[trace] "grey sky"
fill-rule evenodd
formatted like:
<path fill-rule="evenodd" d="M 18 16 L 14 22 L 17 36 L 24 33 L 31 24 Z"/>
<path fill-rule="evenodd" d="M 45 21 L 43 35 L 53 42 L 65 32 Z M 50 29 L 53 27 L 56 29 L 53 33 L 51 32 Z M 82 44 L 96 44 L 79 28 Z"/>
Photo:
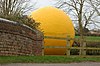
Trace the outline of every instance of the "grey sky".
<path fill-rule="evenodd" d="M 41 7 L 48 6 L 52 6 L 54 2 L 52 1 L 54 0 L 31 0 L 31 3 L 37 2 L 37 4 L 35 6 L 39 8 Z"/>
<path fill-rule="evenodd" d="M 54 3 L 56 3 L 52 0 L 30 0 L 30 5 L 33 5 L 33 8 L 25 14 L 29 14 L 27 15 L 31 14 L 31 12 L 39 8 L 47 6 L 53 6 Z M 35 5 L 34 6 L 34 4 L 35 4 Z"/>

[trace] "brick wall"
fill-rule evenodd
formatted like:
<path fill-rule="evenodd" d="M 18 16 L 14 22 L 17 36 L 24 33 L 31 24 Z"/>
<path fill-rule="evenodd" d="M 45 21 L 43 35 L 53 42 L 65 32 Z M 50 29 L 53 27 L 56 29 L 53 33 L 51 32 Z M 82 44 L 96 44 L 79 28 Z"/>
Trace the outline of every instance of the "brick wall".
<path fill-rule="evenodd" d="M 43 39 L 43 35 L 40 31 L 36 30 L 34 30 L 31 28 L 27 26 L 26 25 L 11 21 L 3 19 L 0 19 L 0 56 L 9 56 L 24 55 L 32 55 L 30 56 L 37 55 L 41 55 L 42 53 L 42 47 Z"/>

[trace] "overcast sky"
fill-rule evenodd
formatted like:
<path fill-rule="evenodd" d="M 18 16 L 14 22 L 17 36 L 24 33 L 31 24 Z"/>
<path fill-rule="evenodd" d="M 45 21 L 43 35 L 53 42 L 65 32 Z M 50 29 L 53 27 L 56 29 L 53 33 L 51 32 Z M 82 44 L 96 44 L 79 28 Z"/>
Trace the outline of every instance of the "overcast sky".
<path fill-rule="evenodd" d="M 30 5 L 33 5 L 33 8 L 29 11 L 26 13 L 24 13 L 28 15 L 32 13 L 31 12 L 39 8 L 41 8 L 47 6 L 53 6 L 54 3 L 56 3 L 52 0 L 30 0 Z M 34 4 L 35 2 L 35 6 Z"/>
<path fill-rule="evenodd" d="M 52 6 L 54 2 L 53 0 L 31 0 L 31 3 L 37 2 L 37 4 L 35 6 L 39 8 L 41 7 L 48 6 Z"/>

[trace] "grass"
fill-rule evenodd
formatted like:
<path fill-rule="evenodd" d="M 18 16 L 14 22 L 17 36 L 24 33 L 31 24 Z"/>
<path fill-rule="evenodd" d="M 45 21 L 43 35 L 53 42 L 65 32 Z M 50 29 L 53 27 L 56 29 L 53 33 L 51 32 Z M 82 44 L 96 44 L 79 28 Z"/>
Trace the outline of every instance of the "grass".
<path fill-rule="evenodd" d="M 85 36 L 85 39 L 88 41 L 100 41 L 100 36 Z M 80 37 L 79 36 L 75 36 L 76 39 Z"/>
<path fill-rule="evenodd" d="M 82 62 L 91 61 L 94 62 L 92 61 L 96 62 L 100 62 L 100 57 L 77 57 L 73 56 L 69 57 L 63 56 L 0 56 L 0 64 L 11 63 L 65 63 L 78 62 Z"/>

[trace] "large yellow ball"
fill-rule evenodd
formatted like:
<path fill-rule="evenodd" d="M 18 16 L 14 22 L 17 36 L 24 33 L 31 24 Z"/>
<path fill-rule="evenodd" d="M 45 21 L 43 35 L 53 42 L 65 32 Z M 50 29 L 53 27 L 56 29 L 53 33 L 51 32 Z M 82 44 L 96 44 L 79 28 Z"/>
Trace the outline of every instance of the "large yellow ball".
<path fill-rule="evenodd" d="M 69 37 L 74 38 L 75 32 L 74 33 L 74 28 L 71 20 L 68 15 L 61 10 L 53 7 L 48 6 L 48 7 L 41 8 L 33 12 L 32 11 L 31 18 L 33 18 L 36 22 L 40 22 L 40 29 L 44 32 L 44 36 L 51 37 L 55 37 L 66 38 L 67 36 L 71 36 Z M 57 39 L 49 38 L 44 38 L 44 46 L 64 46 L 65 48 L 66 44 L 66 40 Z M 44 48 L 44 53 L 47 55 L 64 55 L 66 53 L 66 49 L 64 48 L 46 48 L 45 50 Z M 70 43 L 72 46 L 73 41 L 71 41 Z"/>

